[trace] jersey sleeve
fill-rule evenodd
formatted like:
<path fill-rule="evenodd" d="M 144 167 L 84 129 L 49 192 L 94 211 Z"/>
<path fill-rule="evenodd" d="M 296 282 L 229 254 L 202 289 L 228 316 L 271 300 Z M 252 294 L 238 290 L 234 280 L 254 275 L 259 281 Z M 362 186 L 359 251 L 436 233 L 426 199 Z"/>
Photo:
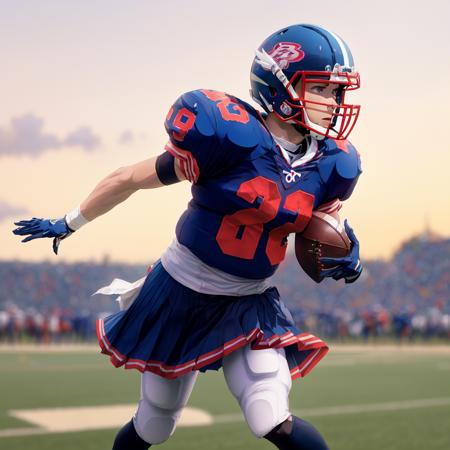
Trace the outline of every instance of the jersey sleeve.
<path fill-rule="evenodd" d="M 169 137 L 169 141 L 165 148 L 169 152 L 180 162 L 180 168 L 187 179 L 193 183 L 197 182 L 201 174 L 208 170 L 209 166 L 208 155 L 213 154 L 216 146 L 215 129 L 214 123 L 208 111 L 205 107 L 197 98 L 195 91 L 183 94 L 177 99 L 170 109 L 166 117 L 165 123 L 165 127 Z"/>
<path fill-rule="evenodd" d="M 340 209 L 340 202 L 348 199 L 351 195 L 357 183 L 359 177 L 362 172 L 360 157 L 355 147 L 349 141 L 333 141 L 328 146 L 327 156 L 323 164 L 319 165 L 319 172 L 325 186 L 325 194 L 322 203 L 318 209 L 325 209 L 333 211 Z"/>
<path fill-rule="evenodd" d="M 179 160 L 181 169 L 188 180 L 195 183 L 218 176 L 247 157 L 249 150 L 258 145 L 255 135 L 249 127 L 250 118 L 248 113 L 238 100 L 219 92 L 204 90 L 198 90 L 186 93 L 180 96 L 170 109 L 165 121 L 165 127 L 170 139 L 165 148 L 170 153 Z M 228 121 L 223 118 L 228 117 Z"/>

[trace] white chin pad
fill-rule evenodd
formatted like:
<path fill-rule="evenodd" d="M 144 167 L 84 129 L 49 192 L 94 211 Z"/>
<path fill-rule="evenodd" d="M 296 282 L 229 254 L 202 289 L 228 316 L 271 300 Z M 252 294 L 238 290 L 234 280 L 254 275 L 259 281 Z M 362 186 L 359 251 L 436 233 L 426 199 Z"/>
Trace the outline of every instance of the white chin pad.
<path fill-rule="evenodd" d="M 292 382 L 288 365 L 285 356 L 284 349 L 251 350 L 249 345 L 234 352 L 223 360 L 223 370 L 228 387 L 239 403 L 247 423 L 254 435 L 262 437 L 268 434 L 271 430 L 290 416 L 288 401 L 288 397 Z"/>

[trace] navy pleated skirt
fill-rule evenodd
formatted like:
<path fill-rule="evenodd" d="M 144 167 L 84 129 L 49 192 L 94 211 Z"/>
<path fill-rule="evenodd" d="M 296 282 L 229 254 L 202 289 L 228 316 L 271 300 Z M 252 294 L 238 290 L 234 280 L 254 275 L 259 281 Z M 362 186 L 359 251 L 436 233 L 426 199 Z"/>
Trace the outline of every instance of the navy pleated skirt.
<path fill-rule="evenodd" d="M 141 372 L 149 371 L 170 379 L 175 378 L 194 370 L 218 370 L 222 365 L 222 358 L 241 347 L 250 344 L 253 350 L 284 347 L 292 378 L 303 377 L 324 357 L 328 350 L 326 343 L 309 333 L 303 333 L 295 326 L 291 314 L 280 300 L 277 288 L 271 287 L 261 294 L 248 295 L 240 297 L 203 294 L 189 289 L 172 278 L 158 261 L 148 275 L 137 297 L 129 308 L 97 321 L 97 337 L 103 353 L 109 355 L 114 366 L 137 369 Z"/>

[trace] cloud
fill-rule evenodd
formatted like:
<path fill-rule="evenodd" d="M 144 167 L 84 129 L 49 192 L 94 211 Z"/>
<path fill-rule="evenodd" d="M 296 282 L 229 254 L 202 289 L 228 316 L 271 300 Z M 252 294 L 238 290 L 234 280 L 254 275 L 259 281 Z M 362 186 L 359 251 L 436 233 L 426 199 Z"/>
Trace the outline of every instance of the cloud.
<path fill-rule="evenodd" d="M 124 130 L 126 131 L 123 131 L 118 140 L 119 144 L 124 145 L 128 145 L 133 144 L 135 140 L 135 136 L 133 132 L 129 130 Z"/>
<path fill-rule="evenodd" d="M 23 207 L 11 205 L 4 201 L 0 201 L 0 222 L 4 221 L 9 218 L 12 217 L 19 220 L 25 215 L 29 215 L 29 210 Z"/>
<path fill-rule="evenodd" d="M 15 155 L 13 156 L 25 155 L 37 157 L 46 151 L 53 150 L 58 150 L 65 147 L 79 147 L 87 151 L 90 151 L 100 146 L 100 140 L 89 127 L 81 127 L 69 133 L 65 137 L 61 138 L 54 134 L 50 133 L 44 131 L 44 120 L 32 114 L 25 114 L 23 116 L 12 118 L 8 127 L 4 128 L 0 127 L 0 155 Z"/>
<path fill-rule="evenodd" d="M 81 127 L 76 130 L 68 134 L 63 143 L 64 146 L 79 146 L 87 150 L 93 150 L 100 145 L 100 139 L 96 136 L 94 134 L 90 128 L 86 127 Z"/>

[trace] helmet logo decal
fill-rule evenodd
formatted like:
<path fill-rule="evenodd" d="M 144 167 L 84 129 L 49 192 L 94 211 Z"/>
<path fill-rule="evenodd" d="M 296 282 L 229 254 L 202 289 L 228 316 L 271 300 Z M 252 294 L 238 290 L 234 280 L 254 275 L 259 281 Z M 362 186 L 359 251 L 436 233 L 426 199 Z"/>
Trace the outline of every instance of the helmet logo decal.
<path fill-rule="evenodd" d="M 280 105 L 280 109 L 284 115 L 290 115 L 292 112 L 292 108 L 285 102 L 284 102 Z"/>
<path fill-rule="evenodd" d="M 301 50 L 301 45 L 297 43 L 289 42 L 280 42 L 275 45 L 268 53 L 278 64 L 282 70 L 288 68 L 290 63 L 301 61 L 305 56 L 304 50 Z"/>

